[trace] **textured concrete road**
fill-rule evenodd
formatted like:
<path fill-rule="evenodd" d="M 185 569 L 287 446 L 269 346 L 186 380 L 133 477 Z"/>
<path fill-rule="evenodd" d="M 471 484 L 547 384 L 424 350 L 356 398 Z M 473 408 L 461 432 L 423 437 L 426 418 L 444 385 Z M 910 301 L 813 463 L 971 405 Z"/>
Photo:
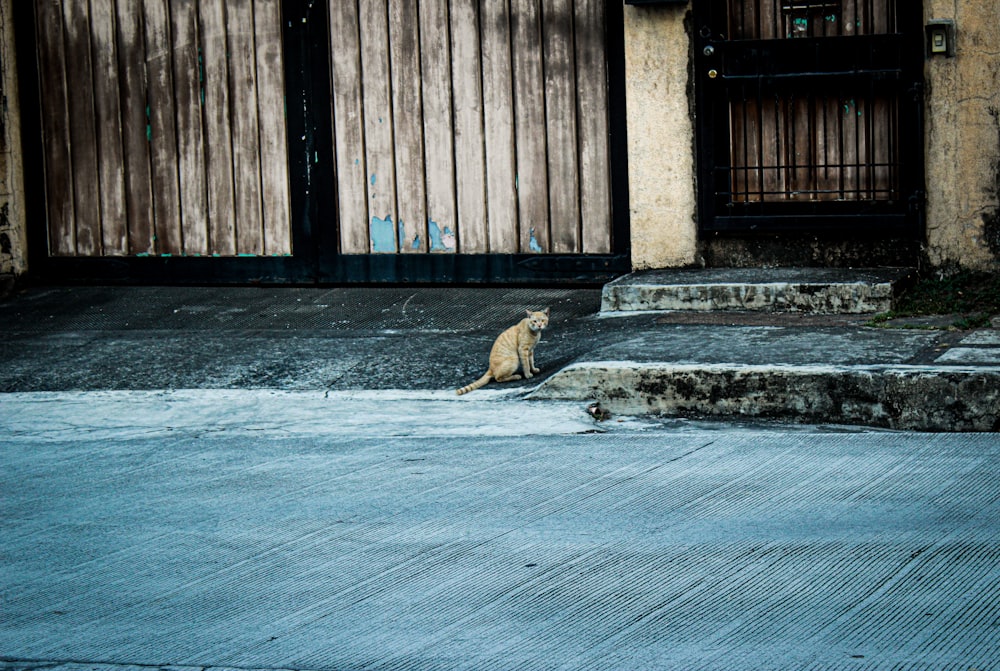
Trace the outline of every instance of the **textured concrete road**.
<path fill-rule="evenodd" d="M 40 668 L 77 671 L 121 665 L 287 669 L 989 669 L 1000 667 L 1000 441 L 995 434 L 960 435 L 766 430 L 708 430 L 693 426 L 590 424 L 579 407 L 479 397 L 467 403 L 449 398 L 205 391 L 169 394 L 12 394 L 0 400 L 0 558 L 3 568 L 0 621 L 0 669 Z M 525 437 L 511 437 L 510 421 L 528 425 Z M 480 423 L 496 426 L 495 435 L 478 435 Z"/>

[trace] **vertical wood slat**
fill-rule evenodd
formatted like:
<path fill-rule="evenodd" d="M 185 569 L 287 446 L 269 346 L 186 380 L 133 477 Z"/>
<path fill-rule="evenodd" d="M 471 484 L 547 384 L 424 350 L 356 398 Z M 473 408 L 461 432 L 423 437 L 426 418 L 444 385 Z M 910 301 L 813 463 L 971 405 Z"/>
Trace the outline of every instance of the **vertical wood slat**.
<path fill-rule="evenodd" d="M 426 203 L 424 165 L 424 151 L 421 103 L 419 33 L 419 18 L 416 2 L 394 2 L 390 4 L 389 27 L 389 40 L 391 61 L 392 105 L 395 135 L 395 160 L 397 205 L 398 251 L 406 253 L 427 251 Z"/>
<path fill-rule="evenodd" d="M 46 170 L 46 193 L 47 197 L 50 253 L 57 255 L 70 255 L 76 253 L 75 215 L 74 208 L 70 132 L 66 122 L 69 111 L 61 3 L 57 0 L 43 0 L 35 5 L 38 28 L 39 64 Z"/>
<path fill-rule="evenodd" d="M 545 115 L 545 98 L 541 18 L 537 0 L 511 0 L 511 11 L 514 18 L 512 34 L 513 68 L 516 141 L 516 179 L 518 202 L 520 252 L 549 252 L 549 236 L 548 177 Z"/>
<path fill-rule="evenodd" d="M 518 250 L 518 234 L 514 131 L 513 76 L 511 65 L 511 36 L 509 0 L 496 0 L 481 4 L 483 101 L 485 128 L 487 219 L 489 226 L 489 250 L 495 252 L 512 252 Z"/>
<path fill-rule="evenodd" d="M 452 67 L 455 129 L 455 151 L 459 252 L 464 253 L 485 253 L 488 249 L 485 188 L 485 146 L 483 122 L 482 89 L 478 0 L 452 0 L 451 7 Z"/>
<path fill-rule="evenodd" d="M 204 82 L 206 190 L 209 218 L 209 252 L 225 256 L 236 255 L 236 223 L 235 194 L 230 107 L 228 53 L 225 6 L 224 2 L 201 2 L 199 6 L 200 31 L 203 57 L 203 74 Z"/>
<path fill-rule="evenodd" d="M 454 138 L 452 119 L 451 50 L 448 27 L 450 23 L 448 0 L 421 0 L 419 7 L 423 122 L 425 143 L 427 218 L 428 252 L 443 253 L 456 251 L 454 234 L 457 227 L 455 191 Z"/>
<path fill-rule="evenodd" d="M 291 229 L 285 113 L 284 84 L 279 0 L 255 0 L 255 19 L 254 26 L 257 60 L 260 158 L 261 162 L 261 188 L 265 235 L 263 252 L 272 255 L 292 253 Z"/>
<path fill-rule="evenodd" d="M 367 162 L 365 158 L 361 84 L 360 42 L 357 4 L 352 0 L 330 3 L 330 34 L 332 49 L 332 69 L 338 217 L 340 228 L 340 251 L 344 253 L 366 253 L 369 249 L 366 189 Z"/>
<path fill-rule="evenodd" d="M 125 200 L 124 164 L 121 111 L 119 92 L 121 86 L 119 82 L 115 9 L 113 3 L 97 2 L 92 4 L 91 38 L 93 46 L 93 71 L 99 175 L 102 241 L 101 245 L 104 255 L 123 255 L 128 253 L 128 216 Z"/>
<path fill-rule="evenodd" d="M 263 218 L 261 194 L 259 127 L 255 41 L 252 27 L 254 23 L 254 8 L 252 0 L 226 0 L 230 77 L 230 101 L 233 111 L 231 116 L 236 204 L 237 254 L 261 254 L 264 250 Z"/>
<path fill-rule="evenodd" d="M 397 251 L 397 218 L 395 195 L 396 190 L 391 89 L 388 41 L 389 37 L 386 4 L 383 0 L 360 0 L 359 7 L 361 59 L 363 76 L 362 85 L 364 112 L 365 153 L 367 161 L 368 220 L 370 224 L 370 251 L 376 253 L 392 253 Z"/>
<path fill-rule="evenodd" d="M 576 151 L 577 129 L 576 84 L 572 4 L 572 0 L 543 0 L 544 53 L 545 65 L 545 104 L 548 145 L 549 199 L 551 230 L 551 251 L 555 253 L 573 253 L 579 249 L 579 177 Z"/>
<path fill-rule="evenodd" d="M 174 88 L 177 134 L 177 152 L 183 250 L 187 254 L 199 255 L 208 252 L 209 236 L 204 136 L 202 118 L 201 81 L 202 77 L 201 52 L 199 46 L 197 0 L 170 0 L 170 13 L 171 50 L 174 72 Z"/>
<path fill-rule="evenodd" d="M 129 254 L 149 254 L 154 252 L 154 211 L 151 174 L 146 97 L 147 81 L 144 64 L 146 60 L 141 8 L 126 0 L 116 0 L 117 20 L 117 33 L 121 95 L 123 166 L 125 185 L 128 250 Z"/>
<path fill-rule="evenodd" d="M 161 254 L 180 254 L 183 250 L 181 235 L 181 221 L 176 128 L 175 121 L 174 93 L 168 8 L 164 0 L 150 0 L 143 2 L 148 84 L 149 131 L 155 223 L 154 252 Z"/>
<path fill-rule="evenodd" d="M 579 189 L 582 247 L 583 253 L 609 253 L 611 249 L 611 222 L 609 131 L 606 43 L 604 28 L 605 0 L 575 0 L 575 22 L 577 111 L 579 127 Z"/>
<path fill-rule="evenodd" d="M 97 141 L 95 127 L 94 88 L 86 84 L 93 81 L 90 32 L 89 0 L 63 0 L 63 24 L 66 54 L 66 79 L 68 86 L 69 124 L 71 148 L 71 163 L 74 176 L 73 185 L 74 211 L 76 219 L 76 255 L 93 256 L 101 253 L 102 236 L 101 232 L 100 185 L 97 158 Z"/>

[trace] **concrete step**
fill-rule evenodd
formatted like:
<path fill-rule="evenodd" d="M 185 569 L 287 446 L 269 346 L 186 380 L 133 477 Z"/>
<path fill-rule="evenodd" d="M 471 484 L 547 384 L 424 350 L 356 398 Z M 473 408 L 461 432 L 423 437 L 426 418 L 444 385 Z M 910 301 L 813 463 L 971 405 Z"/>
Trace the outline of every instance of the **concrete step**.
<path fill-rule="evenodd" d="M 803 312 L 833 314 L 856 314 L 886 312 L 890 310 L 898 288 L 914 273 L 910 268 L 859 269 L 820 268 L 712 268 L 708 269 L 672 269 L 637 272 L 619 278 L 604 286 L 602 297 L 602 313 L 645 311 L 693 311 L 746 310 L 778 312 Z"/>
<path fill-rule="evenodd" d="M 1000 432 L 1000 367 L 912 365 L 877 366 L 699 364 L 676 364 L 671 362 L 585 361 L 564 368 L 528 396 L 536 400 L 594 402 L 613 415 L 654 415 L 735 420 L 773 420 L 793 423 L 854 425 L 913 431 L 954 432 Z"/>

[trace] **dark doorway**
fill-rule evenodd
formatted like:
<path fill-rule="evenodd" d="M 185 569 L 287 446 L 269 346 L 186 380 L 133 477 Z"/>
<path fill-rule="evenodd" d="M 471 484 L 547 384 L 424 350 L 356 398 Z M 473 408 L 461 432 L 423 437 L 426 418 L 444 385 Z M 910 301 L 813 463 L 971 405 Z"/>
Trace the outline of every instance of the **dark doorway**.
<path fill-rule="evenodd" d="M 847 236 L 917 237 L 922 229 L 923 188 L 922 95 L 922 37 L 920 4 L 901 0 L 708 0 L 694 5 L 700 227 L 703 234 L 831 234 Z"/>

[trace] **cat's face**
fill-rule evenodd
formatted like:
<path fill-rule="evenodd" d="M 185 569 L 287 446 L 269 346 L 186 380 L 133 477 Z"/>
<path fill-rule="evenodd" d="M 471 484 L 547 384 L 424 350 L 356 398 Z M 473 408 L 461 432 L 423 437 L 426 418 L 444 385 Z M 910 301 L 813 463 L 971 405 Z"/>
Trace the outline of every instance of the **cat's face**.
<path fill-rule="evenodd" d="M 527 314 L 529 321 L 529 328 L 533 331 L 537 332 L 542 330 L 547 327 L 549 320 L 549 308 L 547 308 L 543 311 L 534 311 L 528 310 Z"/>

